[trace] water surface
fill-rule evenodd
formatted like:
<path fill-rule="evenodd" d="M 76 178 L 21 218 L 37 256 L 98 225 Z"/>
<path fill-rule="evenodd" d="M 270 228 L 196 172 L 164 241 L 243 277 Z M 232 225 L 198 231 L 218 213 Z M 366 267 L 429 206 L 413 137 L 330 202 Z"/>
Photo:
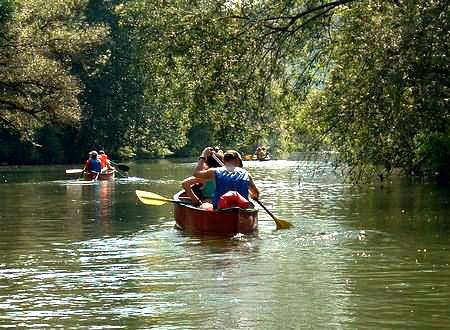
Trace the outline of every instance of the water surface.
<path fill-rule="evenodd" d="M 172 206 L 148 207 L 138 202 L 133 190 L 147 190 L 169 196 L 179 190 L 180 181 L 192 172 L 194 163 L 159 161 L 130 164 L 132 178 L 96 184 L 83 184 L 65 177 L 64 167 L 38 167 L 0 168 L 0 327 L 61 328 L 221 329 L 384 328 L 450 328 L 450 219 L 449 188 L 434 185 L 400 182 L 375 187 L 365 186 L 356 187 L 340 183 L 333 175 L 311 176 L 318 164 L 286 161 L 246 162 L 262 192 L 261 198 L 274 213 L 296 225 L 294 229 L 278 232 L 268 216 L 261 211 L 259 232 L 251 235 L 241 235 L 231 238 L 199 237 L 185 234 L 175 229 Z"/>

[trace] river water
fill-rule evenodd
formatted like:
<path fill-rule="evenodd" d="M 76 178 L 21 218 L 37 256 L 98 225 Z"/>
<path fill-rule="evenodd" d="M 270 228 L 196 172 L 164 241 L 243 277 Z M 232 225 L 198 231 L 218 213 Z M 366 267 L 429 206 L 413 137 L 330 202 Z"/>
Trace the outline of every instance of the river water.
<path fill-rule="evenodd" d="M 296 225 L 293 229 L 278 232 L 268 216 L 261 209 L 259 230 L 255 234 L 230 238 L 198 237 L 182 233 L 174 228 L 172 205 L 153 207 L 141 205 L 133 192 L 138 188 L 169 196 L 179 190 L 180 180 L 192 172 L 194 164 L 185 162 L 156 161 L 130 164 L 132 177 L 93 185 L 66 178 L 63 167 L 0 168 L 0 327 L 38 328 L 145 329 L 382 329 L 390 328 L 450 329 L 450 188 L 430 184 L 407 182 L 388 183 L 383 186 L 354 186 L 343 184 L 331 175 L 311 176 L 312 170 L 317 164 L 288 161 L 250 162 L 246 164 L 262 191 L 261 198 L 274 213 Z"/>

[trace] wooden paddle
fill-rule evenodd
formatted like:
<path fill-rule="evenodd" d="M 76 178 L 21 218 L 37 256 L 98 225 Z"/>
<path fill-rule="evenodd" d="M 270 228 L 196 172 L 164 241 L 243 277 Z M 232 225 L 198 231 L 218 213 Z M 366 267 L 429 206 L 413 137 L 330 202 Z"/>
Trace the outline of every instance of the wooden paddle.
<path fill-rule="evenodd" d="M 66 174 L 78 174 L 83 173 L 83 169 L 67 169 L 65 170 Z"/>
<path fill-rule="evenodd" d="M 282 229 L 288 229 L 294 226 L 293 225 L 293 224 L 285 220 L 278 218 L 269 210 L 266 207 L 259 199 L 253 198 L 265 211 L 269 214 L 276 224 L 276 226 L 277 230 Z"/>
<path fill-rule="evenodd" d="M 119 164 L 114 162 L 110 160 L 110 163 L 122 171 L 127 172 L 130 170 L 130 167 L 124 164 Z"/>
<path fill-rule="evenodd" d="M 119 177 L 123 178 L 127 178 L 128 176 L 126 171 L 124 172 L 122 172 L 119 168 L 119 166 L 114 166 L 112 162 L 110 160 L 111 165 L 113 165 L 113 168 L 115 172 L 119 175 Z M 129 167 L 127 167 L 128 169 L 129 171 Z M 125 166 L 127 165 L 122 165 Z"/>
<path fill-rule="evenodd" d="M 140 201 L 144 204 L 158 206 L 163 205 L 170 202 L 172 203 L 187 204 L 187 202 L 185 202 L 177 200 L 170 199 L 154 193 L 146 191 L 138 190 L 135 191 L 135 192 Z"/>
<path fill-rule="evenodd" d="M 282 229 L 288 229 L 294 226 L 293 225 L 293 224 L 285 220 L 279 218 L 274 215 L 271 211 L 267 209 L 259 199 L 253 198 L 265 211 L 269 214 L 276 224 L 276 228 L 277 230 Z M 218 163 L 222 166 L 224 166 L 223 162 L 213 153 L 212 156 L 216 161 Z"/>
<path fill-rule="evenodd" d="M 114 167 L 115 171 L 119 176 L 123 178 L 127 178 L 128 177 L 127 175 L 122 173 L 119 169 Z"/>
<path fill-rule="evenodd" d="M 97 172 L 97 174 L 95 178 L 91 180 L 93 181 L 97 181 L 99 176 L 100 172 Z M 94 171 L 94 173 L 95 173 L 95 172 Z"/>
<path fill-rule="evenodd" d="M 78 179 L 79 180 L 81 179 L 84 173 L 84 170 L 82 169 L 66 169 L 66 174 L 70 175 L 75 174 L 79 174 Z"/>

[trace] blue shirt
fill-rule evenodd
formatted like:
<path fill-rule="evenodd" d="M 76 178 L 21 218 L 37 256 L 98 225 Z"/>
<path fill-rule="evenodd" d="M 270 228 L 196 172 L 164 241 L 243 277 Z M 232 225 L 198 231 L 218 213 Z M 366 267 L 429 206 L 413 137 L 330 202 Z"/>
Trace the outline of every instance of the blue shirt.
<path fill-rule="evenodd" d="M 215 174 L 216 190 L 213 197 L 212 201 L 214 208 L 217 208 L 220 197 L 224 194 L 230 191 L 236 191 L 245 198 L 248 199 L 249 191 L 249 175 L 247 171 L 237 166 L 233 172 L 228 171 L 223 167 L 216 169 Z"/>
<path fill-rule="evenodd" d="M 89 171 L 98 173 L 101 172 L 101 162 L 97 159 L 90 159 L 88 163 L 88 169 Z"/>

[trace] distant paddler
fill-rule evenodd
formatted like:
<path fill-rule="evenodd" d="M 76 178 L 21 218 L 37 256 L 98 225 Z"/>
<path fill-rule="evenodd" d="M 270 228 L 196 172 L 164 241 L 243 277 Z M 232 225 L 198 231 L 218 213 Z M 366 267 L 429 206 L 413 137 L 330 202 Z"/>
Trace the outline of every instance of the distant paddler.
<path fill-rule="evenodd" d="M 100 173 L 102 169 L 100 160 L 98 158 L 98 153 L 95 151 L 91 151 L 89 154 L 89 159 L 87 160 L 83 169 L 83 173 L 85 173 L 92 179 L 96 179 Z"/>
<path fill-rule="evenodd" d="M 115 171 L 115 168 L 112 166 L 107 154 L 106 154 L 104 150 L 100 150 L 99 153 L 98 158 L 101 164 L 101 173 L 105 173 L 113 171 Z"/>

